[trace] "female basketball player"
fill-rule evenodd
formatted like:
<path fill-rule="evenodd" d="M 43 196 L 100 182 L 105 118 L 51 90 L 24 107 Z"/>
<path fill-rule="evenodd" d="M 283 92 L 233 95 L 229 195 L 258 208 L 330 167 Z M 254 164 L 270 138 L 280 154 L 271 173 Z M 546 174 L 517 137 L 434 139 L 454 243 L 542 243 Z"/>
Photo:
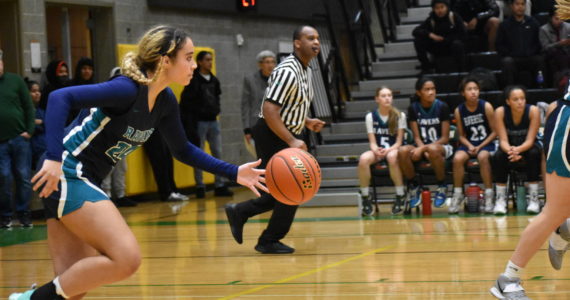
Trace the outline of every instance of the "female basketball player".
<path fill-rule="evenodd" d="M 448 105 L 440 100 L 436 99 L 436 88 L 433 80 L 427 77 L 423 77 L 418 79 L 415 86 L 416 90 L 416 95 L 420 100 L 411 103 L 408 114 L 410 122 L 410 127 L 413 133 L 414 139 L 416 146 L 408 145 L 400 147 L 399 154 L 400 165 L 404 175 L 409 180 L 408 195 L 411 207 L 417 207 L 420 203 L 420 189 L 415 178 L 416 174 L 414 168 L 414 163 L 424 159 L 429 160 L 434 171 L 438 184 L 434 205 L 439 208 L 445 203 L 447 190 L 447 186 L 445 182 L 445 160 L 453 154 L 453 148 L 448 144 L 450 128 L 450 111 Z"/>
<path fill-rule="evenodd" d="M 370 165 L 380 161 L 386 160 L 389 165 L 390 176 L 396 188 L 396 198 L 392 210 L 392 214 L 398 214 L 402 212 L 402 204 L 404 200 L 404 190 L 402 174 L 398 161 L 398 149 L 402 144 L 404 133 L 404 129 L 407 127 L 405 114 L 400 112 L 392 106 L 393 97 L 392 90 L 386 87 L 381 87 L 376 90 L 375 102 L 379 105 L 377 109 L 367 114 L 365 120 L 369 140 L 370 150 L 365 152 L 360 156 L 358 168 L 361 194 L 363 198 L 363 206 L 362 215 L 371 215 L 373 212 L 373 207 L 369 196 L 370 172 Z"/>
<path fill-rule="evenodd" d="M 570 237 L 567 220 L 570 216 L 570 209 L 567 196 L 570 192 L 570 169 L 568 153 L 568 134 L 570 123 L 570 89 L 564 98 L 550 105 L 545 126 L 545 136 L 544 143 L 547 163 L 545 186 L 547 202 L 542 211 L 526 228 L 523 232 L 514 253 L 507 264 L 505 272 L 498 277 L 495 284 L 490 290 L 493 295 L 500 299 L 507 297 L 511 299 L 529 299 L 521 285 L 520 275 L 530 260 L 536 253 L 552 232 L 556 229 L 550 240 L 549 247 L 549 255 L 552 266 L 556 269 L 560 269 L 563 255 L 567 248 Z M 558 0 L 557 12 L 561 19 L 570 20 L 570 0 Z"/>
<path fill-rule="evenodd" d="M 498 108 L 495 112 L 495 123 L 500 146 L 493 158 L 495 162 L 493 166 L 496 184 L 496 201 L 494 209 L 495 214 L 505 214 L 507 210 L 506 194 L 507 190 L 507 178 L 509 170 L 521 162 L 525 163 L 524 167 L 526 171 L 529 184 L 529 193 L 530 197 L 527 209 L 529 213 L 538 213 L 540 208 L 538 197 L 538 184 L 540 172 L 541 156 L 541 149 L 536 140 L 537 133 L 540 125 L 540 114 L 538 108 L 533 105 L 526 104 L 526 93 L 525 89 L 519 86 L 511 86 L 506 88 L 504 96 L 506 100 L 506 105 Z"/>
<path fill-rule="evenodd" d="M 453 162 L 454 194 L 449 209 L 449 213 L 458 213 L 463 200 L 463 184 L 465 169 L 465 163 L 472 157 L 476 157 L 479 163 L 480 169 L 480 174 L 485 187 L 485 212 L 492 212 L 493 208 L 493 189 L 490 156 L 495 150 L 495 142 L 496 134 L 493 129 L 493 108 L 491 104 L 483 100 L 479 99 L 480 89 L 478 82 L 474 78 L 465 77 L 461 83 L 460 87 L 460 91 L 466 102 L 460 104 L 455 110 L 454 114 L 457 121 L 457 129 L 459 133 L 459 142 L 461 143 L 454 155 Z"/>
<path fill-rule="evenodd" d="M 40 189 L 48 216 L 48 242 L 57 278 L 35 290 L 11 295 L 10 299 L 26 300 L 81 299 L 90 289 L 127 278 L 137 270 L 141 261 L 140 251 L 135 237 L 118 211 L 98 185 L 114 164 L 145 142 L 156 128 L 160 130 L 174 156 L 184 163 L 218 174 L 226 176 L 249 188 L 258 195 L 256 188 L 267 191 L 262 184 L 264 171 L 253 168 L 261 162 L 249 163 L 238 167 L 216 159 L 206 154 L 187 141 L 179 118 L 178 105 L 173 93 L 167 86 L 172 83 L 188 85 L 196 65 L 193 59 L 194 48 L 191 38 L 184 32 L 168 26 L 160 26 L 150 29 L 138 43 L 138 53 L 129 53 L 123 61 L 122 76 L 101 84 L 66 88 L 54 92 L 50 98 L 46 116 L 47 144 L 46 159 L 41 170 L 34 177 L 34 189 Z M 68 112 L 74 108 L 83 108 L 82 112 L 74 122 L 64 131 L 64 125 Z"/>

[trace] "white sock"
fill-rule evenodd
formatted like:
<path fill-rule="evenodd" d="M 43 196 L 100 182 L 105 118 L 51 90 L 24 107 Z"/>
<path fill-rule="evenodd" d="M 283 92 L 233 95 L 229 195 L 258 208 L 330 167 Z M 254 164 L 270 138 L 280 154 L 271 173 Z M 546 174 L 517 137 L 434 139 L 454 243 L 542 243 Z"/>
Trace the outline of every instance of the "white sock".
<path fill-rule="evenodd" d="M 405 190 L 404 186 L 395 186 L 396 194 L 396 195 L 403 196 L 405 194 Z"/>
<path fill-rule="evenodd" d="M 538 183 L 531 183 L 533 184 L 529 184 L 529 194 L 531 194 L 532 196 L 533 193 L 538 194 Z"/>
<path fill-rule="evenodd" d="M 454 194 L 460 195 L 464 192 L 463 191 L 462 187 L 454 187 Z"/>
<path fill-rule="evenodd" d="M 551 246 L 556 250 L 563 250 L 567 248 L 568 242 L 561 237 L 559 233 L 558 235 L 556 232 L 552 232 L 551 236 L 549 241 Z"/>
<path fill-rule="evenodd" d="M 65 299 L 67 299 L 69 298 L 65 293 L 61 287 L 60 283 L 59 282 L 59 277 L 56 277 L 53 281 L 54 284 L 56 288 L 56 293 Z"/>
<path fill-rule="evenodd" d="M 489 188 L 485 189 L 485 196 L 488 196 L 492 198 L 493 196 L 493 190 L 492 188 Z"/>
<path fill-rule="evenodd" d="M 369 192 L 369 187 L 361 187 L 360 189 L 362 197 L 363 196 L 368 196 Z"/>
<path fill-rule="evenodd" d="M 497 185 L 496 190 L 496 194 L 498 199 L 500 196 L 505 197 L 507 189 L 507 186 L 501 186 Z"/>
<path fill-rule="evenodd" d="M 515 264 L 511 261 L 509 260 L 505 270 L 504 275 L 512 279 L 516 278 L 520 278 L 520 274 L 522 273 L 523 269 Z"/>

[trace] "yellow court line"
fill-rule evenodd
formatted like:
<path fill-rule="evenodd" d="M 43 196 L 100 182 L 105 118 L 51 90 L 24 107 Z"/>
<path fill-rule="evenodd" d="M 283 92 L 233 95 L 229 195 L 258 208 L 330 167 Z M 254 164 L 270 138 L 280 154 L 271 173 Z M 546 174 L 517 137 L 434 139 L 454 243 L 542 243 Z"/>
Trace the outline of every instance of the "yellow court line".
<path fill-rule="evenodd" d="M 232 299 L 237 297 L 254 293 L 259 291 L 276 285 L 294 280 L 299 278 L 313 274 L 324 270 L 338 266 L 348 262 L 381 252 L 386 251 L 395 247 L 395 245 L 388 246 L 369 251 L 346 259 L 317 268 L 295 275 L 276 281 L 272 283 L 231 295 L 218 299 L 221 300 L 225 300 Z"/>

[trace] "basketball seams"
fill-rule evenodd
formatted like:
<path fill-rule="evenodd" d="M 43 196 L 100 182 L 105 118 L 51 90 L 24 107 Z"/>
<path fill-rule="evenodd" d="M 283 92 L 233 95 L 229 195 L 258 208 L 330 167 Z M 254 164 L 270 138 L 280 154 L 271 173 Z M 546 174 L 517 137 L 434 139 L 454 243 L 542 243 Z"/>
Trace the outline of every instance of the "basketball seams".
<path fill-rule="evenodd" d="M 283 155 L 277 155 L 276 157 L 282 158 L 290 173 L 293 177 L 295 183 L 299 188 L 299 189 L 301 192 L 301 198 L 303 201 L 304 197 L 304 191 L 302 187 L 302 186 L 297 179 L 296 173 L 294 169 L 293 170 L 287 160 L 287 158 L 282 156 Z"/>
<path fill-rule="evenodd" d="M 304 162 L 306 168 L 310 168 L 310 174 L 312 178 L 313 182 L 313 186 L 312 190 L 314 190 L 313 195 L 313 197 L 315 193 L 318 188 L 317 179 L 317 174 L 313 168 L 313 167 L 306 154 L 309 154 L 303 151 L 302 154 L 304 155 L 300 155 L 301 159 L 305 161 Z"/>
<path fill-rule="evenodd" d="M 281 189 L 277 183 L 276 179 L 275 178 L 275 174 L 273 165 L 277 162 L 275 161 L 270 161 L 271 165 L 271 172 L 272 180 L 276 189 L 277 189 L 282 196 L 292 203 L 295 203 L 295 201 L 288 197 Z M 287 162 L 286 158 L 283 157 L 279 155 L 275 155 L 272 159 L 273 160 L 278 158 L 282 160 L 288 168 L 290 172 L 291 171 Z M 293 175 L 294 182 L 298 184 L 293 172 L 291 175 Z M 301 192 L 302 194 L 302 189 Z"/>

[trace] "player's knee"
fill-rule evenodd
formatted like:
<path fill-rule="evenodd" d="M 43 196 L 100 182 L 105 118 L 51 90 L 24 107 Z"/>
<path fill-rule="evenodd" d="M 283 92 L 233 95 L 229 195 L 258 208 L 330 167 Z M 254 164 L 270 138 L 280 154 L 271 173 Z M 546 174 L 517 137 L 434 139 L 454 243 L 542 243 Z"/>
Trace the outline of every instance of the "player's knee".
<path fill-rule="evenodd" d="M 398 163 L 398 151 L 392 151 L 388 153 L 387 158 L 386 158 L 389 164 L 393 165 Z"/>
<path fill-rule="evenodd" d="M 478 153 L 477 158 L 480 163 L 488 163 L 489 161 L 490 155 L 488 151 L 482 151 Z"/>
<path fill-rule="evenodd" d="M 140 266 L 142 261 L 140 250 L 136 247 L 132 249 L 125 249 L 123 253 L 118 257 L 117 256 L 116 261 L 118 272 L 122 278 L 126 278 L 130 276 L 136 272 Z"/>

